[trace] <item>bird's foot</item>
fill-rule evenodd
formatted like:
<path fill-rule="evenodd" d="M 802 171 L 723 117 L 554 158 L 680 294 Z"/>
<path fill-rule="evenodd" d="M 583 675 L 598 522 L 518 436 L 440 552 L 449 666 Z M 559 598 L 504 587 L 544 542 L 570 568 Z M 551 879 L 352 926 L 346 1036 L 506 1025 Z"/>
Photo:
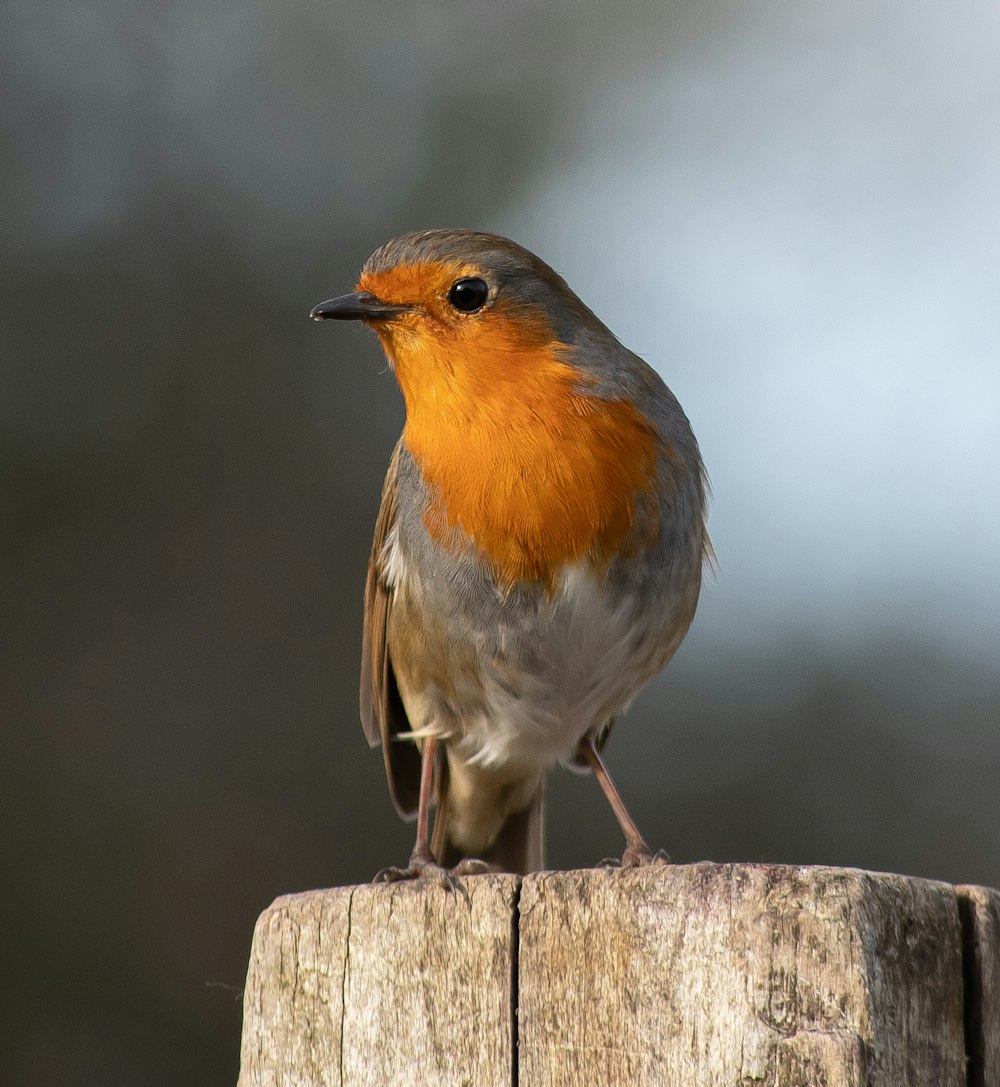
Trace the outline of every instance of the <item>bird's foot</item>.
<path fill-rule="evenodd" d="M 662 849 L 652 853 L 647 846 L 633 846 L 629 845 L 625 850 L 621 858 L 607 858 L 601 861 L 598 867 L 607 868 L 637 868 L 655 865 L 660 866 L 670 864 L 670 859 L 667 853 Z"/>
<path fill-rule="evenodd" d="M 430 852 L 415 852 L 405 868 L 390 866 L 379 871 L 373 879 L 372 883 L 387 883 L 417 880 L 435 884 L 448 892 L 459 892 L 469 902 L 469 895 L 460 877 L 486 873 L 491 870 L 485 861 L 468 858 L 463 860 L 450 869 L 440 865 Z"/>
<path fill-rule="evenodd" d="M 406 867 L 390 866 L 382 869 L 373 878 L 372 883 L 388 883 L 419 880 L 435 883 L 447 890 L 454 890 L 454 880 L 449 870 L 438 864 L 433 857 L 414 854 Z"/>

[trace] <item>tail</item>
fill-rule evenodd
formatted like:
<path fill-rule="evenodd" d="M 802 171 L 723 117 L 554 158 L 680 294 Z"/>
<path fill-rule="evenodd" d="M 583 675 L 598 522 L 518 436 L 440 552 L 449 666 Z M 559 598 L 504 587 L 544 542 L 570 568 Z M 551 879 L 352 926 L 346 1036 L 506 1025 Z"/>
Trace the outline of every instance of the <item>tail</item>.
<path fill-rule="evenodd" d="M 540 781 L 525 807 L 508 815 L 503 821 L 497 834 L 487 846 L 476 851 L 472 856 L 487 863 L 493 871 L 522 874 L 541 870 L 544 866 L 543 839 L 543 815 L 544 783 Z M 449 869 L 470 856 L 469 851 L 457 846 L 449 834 L 449 824 L 454 823 L 454 797 L 449 788 L 449 770 L 446 758 L 440 762 L 437 786 L 437 808 L 431 845 L 432 851 L 440 864 Z"/>

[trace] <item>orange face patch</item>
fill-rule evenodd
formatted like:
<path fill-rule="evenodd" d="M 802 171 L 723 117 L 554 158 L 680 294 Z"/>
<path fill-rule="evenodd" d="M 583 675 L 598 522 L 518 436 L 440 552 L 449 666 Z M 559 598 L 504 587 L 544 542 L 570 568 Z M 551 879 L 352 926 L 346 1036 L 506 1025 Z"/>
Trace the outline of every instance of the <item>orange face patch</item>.
<path fill-rule="evenodd" d="M 531 580 L 551 586 L 561 565 L 588 558 L 597 565 L 656 542 L 657 462 L 661 447 L 655 430 L 633 405 L 586 394 L 587 377 L 573 367 L 571 350 L 556 340 L 544 314 L 536 308 L 505 305 L 502 298 L 475 314 L 458 314 L 447 304 L 447 291 L 455 279 L 480 273 L 466 265 L 414 265 L 362 278 L 358 286 L 384 301 L 415 306 L 415 312 L 373 325 L 395 369 L 408 408 L 404 439 L 434 495 L 424 520 L 432 536 L 446 547 L 459 547 L 470 537 L 504 586 Z"/>
<path fill-rule="evenodd" d="M 462 316 L 453 311 L 447 301 L 448 290 L 457 279 L 482 274 L 477 267 L 460 262 L 422 262 L 412 264 L 400 265 L 384 272 L 364 273 L 357 283 L 357 290 L 368 292 L 385 302 L 416 307 L 424 319 L 448 320 Z"/>

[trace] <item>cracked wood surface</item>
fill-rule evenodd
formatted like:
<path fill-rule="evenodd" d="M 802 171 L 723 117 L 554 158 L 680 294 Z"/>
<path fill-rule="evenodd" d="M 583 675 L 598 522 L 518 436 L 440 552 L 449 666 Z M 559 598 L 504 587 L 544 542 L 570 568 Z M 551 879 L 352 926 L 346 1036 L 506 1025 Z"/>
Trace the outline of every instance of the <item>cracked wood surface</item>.
<path fill-rule="evenodd" d="M 518 881 L 512 876 L 481 876 L 465 881 L 467 895 L 409 882 L 311 892 L 278 899 L 259 919 L 255 931 L 245 994 L 240 1087 L 328 1087 L 347 1085 L 463 1084 L 504 1087 L 511 1082 L 511 1040 L 512 902 Z"/>
<path fill-rule="evenodd" d="M 371 1084 L 665 1085 L 728 1087 L 990 1087 L 1000 1082 L 1000 892 L 837 868 L 703 864 L 622 871 L 599 870 L 465 878 L 466 895 L 411 883 L 317 891 L 280 899 L 261 916 L 255 932 L 245 995 L 240 1087 Z"/>
<path fill-rule="evenodd" d="M 956 888 L 964 924 L 967 1019 L 967 1048 L 970 1059 L 968 1087 L 998 1087 L 1000 1083 L 1000 892 L 982 887 L 962 886 Z"/>

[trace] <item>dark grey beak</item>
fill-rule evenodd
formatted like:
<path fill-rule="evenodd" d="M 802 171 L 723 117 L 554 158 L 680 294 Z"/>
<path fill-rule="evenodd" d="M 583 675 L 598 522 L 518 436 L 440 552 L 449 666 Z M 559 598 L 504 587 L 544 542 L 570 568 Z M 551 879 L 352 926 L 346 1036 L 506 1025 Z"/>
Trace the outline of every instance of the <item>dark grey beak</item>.
<path fill-rule="evenodd" d="M 310 317 L 315 320 L 324 320 L 329 319 L 375 321 L 388 319 L 398 314 L 408 312 L 411 307 L 394 305 L 383 302 L 369 292 L 356 292 L 337 297 L 320 303 L 311 310 Z"/>

